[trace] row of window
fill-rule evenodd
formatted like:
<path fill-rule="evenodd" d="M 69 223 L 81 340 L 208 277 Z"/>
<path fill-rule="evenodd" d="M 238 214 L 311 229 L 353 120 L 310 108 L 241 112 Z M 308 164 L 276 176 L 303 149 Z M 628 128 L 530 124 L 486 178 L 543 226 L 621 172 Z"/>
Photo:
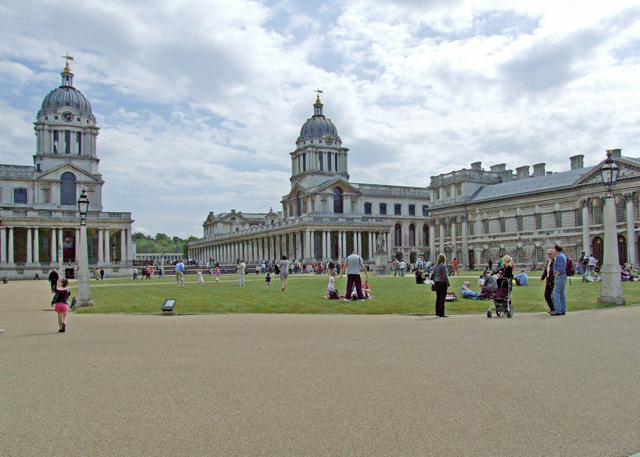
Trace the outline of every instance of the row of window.
<path fill-rule="evenodd" d="M 67 172 L 62 174 L 60 184 L 60 205 L 67 205 L 74 206 L 77 204 L 76 191 L 76 177 L 73 173 Z M 24 188 L 15 188 L 13 191 L 13 204 L 28 204 L 28 189 Z"/>
<path fill-rule="evenodd" d="M 72 132 L 69 130 L 64 130 L 64 141 L 63 146 L 65 154 L 71 154 L 72 142 Z M 53 153 L 57 154 L 60 153 L 60 131 L 54 129 L 53 134 Z M 82 135 L 80 132 L 76 132 L 75 139 L 75 147 L 73 152 L 78 155 L 82 155 Z"/>
<path fill-rule="evenodd" d="M 326 159 L 326 165 L 327 171 L 338 171 L 338 154 L 329 152 L 323 153 L 323 151 L 318 151 L 318 163 L 319 171 L 324 171 L 325 167 L 325 157 Z M 306 172 L 306 153 L 303 153 L 297 157 L 298 172 Z"/>
<path fill-rule="evenodd" d="M 455 191 L 455 196 L 462 196 L 462 184 L 455 184 L 457 185 L 446 186 L 442 188 L 444 191 L 444 198 L 450 198 Z M 441 188 L 437 188 L 434 192 L 434 199 L 438 201 L 441 197 Z"/>
<path fill-rule="evenodd" d="M 368 202 L 365 202 L 364 207 L 364 211 L 365 215 L 372 215 L 372 203 Z M 387 215 L 387 203 L 379 203 L 379 215 Z M 416 204 L 408 204 L 408 216 L 416 216 Z M 394 215 L 399 216 L 403 215 L 402 212 L 402 204 L 394 204 Z M 428 218 L 429 214 L 428 205 L 422 205 L 422 215 Z"/>

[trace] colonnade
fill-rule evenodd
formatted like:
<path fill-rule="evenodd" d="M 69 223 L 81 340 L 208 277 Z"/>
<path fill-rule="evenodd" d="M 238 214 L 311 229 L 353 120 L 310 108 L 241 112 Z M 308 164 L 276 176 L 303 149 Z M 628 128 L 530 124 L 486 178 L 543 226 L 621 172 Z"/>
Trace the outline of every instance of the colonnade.
<path fill-rule="evenodd" d="M 10 266 L 15 264 L 16 243 L 25 244 L 26 248 L 26 257 L 25 266 L 39 266 L 43 264 L 57 264 L 63 261 L 59 257 L 60 248 L 64 245 L 63 235 L 65 231 L 73 230 L 75 237 L 75 257 L 74 262 L 78 261 L 80 234 L 80 227 L 47 227 L 1 226 L 0 231 L 0 264 Z M 125 263 L 132 260 L 132 236 L 130 228 L 115 228 L 119 230 L 120 244 L 120 253 L 113 253 L 111 243 L 116 241 L 112 233 L 114 228 L 101 228 L 89 227 L 89 229 L 97 231 L 98 236 L 97 251 L 97 262 L 99 266 L 106 266 L 121 262 Z M 49 262 L 40 262 L 41 255 L 40 248 L 43 236 L 48 240 Z M 17 240 L 16 228 L 25 230 L 24 240 Z M 49 233 L 43 235 L 43 230 Z"/>
<path fill-rule="evenodd" d="M 264 260 L 270 262 L 287 255 L 290 260 L 303 261 L 309 262 L 315 260 L 342 259 L 349 255 L 354 250 L 365 259 L 372 259 L 375 253 L 377 236 L 381 232 L 385 239 L 385 246 L 389 247 L 390 233 L 388 228 L 382 231 L 359 230 L 355 228 L 351 230 L 318 230 L 310 229 L 286 232 L 274 232 L 263 235 L 247 235 L 233 239 L 213 240 L 189 247 L 189 256 L 203 264 L 212 260 L 224 264 L 234 264 L 239 258 L 249 263 L 257 263 Z"/>

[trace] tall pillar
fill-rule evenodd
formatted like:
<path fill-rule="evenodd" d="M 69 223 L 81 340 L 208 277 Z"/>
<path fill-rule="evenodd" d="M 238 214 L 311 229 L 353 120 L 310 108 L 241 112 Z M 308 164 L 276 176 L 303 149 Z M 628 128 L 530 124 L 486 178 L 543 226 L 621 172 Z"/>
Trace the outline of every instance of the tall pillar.
<path fill-rule="evenodd" d="M 635 225 L 634 202 L 638 197 L 631 194 L 625 194 L 627 219 L 626 223 L 627 225 L 627 238 L 628 262 L 637 267 L 638 263 L 636 246 Z"/>
<path fill-rule="evenodd" d="M 105 232 L 104 245 L 105 243 L 105 263 L 110 265 L 111 261 L 110 256 L 111 246 L 110 233 L 108 229 L 106 229 Z"/>
<path fill-rule="evenodd" d="M 431 219 L 429 227 L 429 240 L 430 258 L 431 262 L 435 264 L 436 258 L 436 219 Z"/>
<path fill-rule="evenodd" d="M 449 219 L 449 223 L 450 223 L 452 228 L 451 232 L 452 236 L 451 235 L 452 254 L 452 259 L 448 259 L 450 263 L 453 259 L 453 258 L 457 258 L 457 218 L 454 216 Z"/>
<path fill-rule="evenodd" d="M 98 229 L 98 265 L 102 266 L 104 263 L 104 233 L 102 229 Z"/>
<path fill-rule="evenodd" d="M 462 256 L 463 264 L 470 268 L 470 263 L 468 241 L 468 215 L 461 215 L 462 231 Z"/>
<path fill-rule="evenodd" d="M 7 238 L 6 227 L 0 227 L 0 263 L 2 264 L 6 264 L 7 262 Z"/>
<path fill-rule="evenodd" d="M 327 231 L 322 230 L 321 234 L 322 248 L 322 258 L 323 260 L 328 258 L 327 244 Z"/>
<path fill-rule="evenodd" d="M 131 228 L 129 228 L 131 227 L 127 228 L 127 255 L 126 257 L 128 262 L 131 262 L 133 259 L 133 253 L 132 248 L 133 250 Z"/>
<path fill-rule="evenodd" d="M 57 255 L 57 243 L 56 228 L 52 228 L 51 231 L 51 263 L 52 265 L 58 262 Z"/>
<path fill-rule="evenodd" d="M 357 232 L 357 248 L 358 256 L 359 254 L 362 258 L 362 232 Z"/>
<path fill-rule="evenodd" d="M 589 199 L 581 199 L 582 213 L 583 223 L 582 227 L 583 245 L 583 249 L 586 255 L 591 255 L 590 229 L 589 212 L 589 208 L 590 204 Z"/>
<path fill-rule="evenodd" d="M 344 256 L 344 247 L 343 243 L 344 237 L 344 232 L 342 231 L 338 231 L 338 261 L 341 261 Z"/>
<path fill-rule="evenodd" d="M 76 228 L 75 231 L 75 262 L 78 263 L 80 258 L 81 253 L 81 249 L 80 242 L 81 244 L 80 233 L 80 228 Z"/>
<path fill-rule="evenodd" d="M 31 264 L 33 263 L 32 250 L 32 229 L 30 228 L 26 228 L 26 264 Z"/>
<path fill-rule="evenodd" d="M 58 232 L 58 250 L 60 254 L 58 260 L 59 267 L 60 271 L 62 269 L 62 265 L 64 261 L 64 254 L 63 235 L 64 229 L 59 227 Z"/>
<path fill-rule="evenodd" d="M 445 218 L 440 218 L 439 220 L 440 236 L 440 253 L 444 253 L 445 243 L 445 232 L 446 234 L 445 225 L 446 221 Z"/>
<path fill-rule="evenodd" d="M 38 228 L 34 228 L 33 237 L 33 263 L 39 265 L 40 263 L 39 242 L 39 230 Z"/>
<path fill-rule="evenodd" d="M 11 265 L 15 264 L 14 263 L 14 242 L 13 227 L 9 227 L 8 240 L 8 257 L 7 262 Z"/>
<path fill-rule="evenodd" d="M 126 238 L 125 229 L 122 229 L 120 233 L 120 242 L 121 246 L 120 247 L 120 264 L 124 264 L 126 260 Z"/>

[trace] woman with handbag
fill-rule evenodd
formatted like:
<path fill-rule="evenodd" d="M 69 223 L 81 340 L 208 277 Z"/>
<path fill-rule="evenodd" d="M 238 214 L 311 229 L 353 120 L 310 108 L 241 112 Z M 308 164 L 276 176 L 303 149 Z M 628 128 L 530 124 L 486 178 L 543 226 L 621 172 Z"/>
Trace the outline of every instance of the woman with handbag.
<path fill-rule="evenodd" d="M 432 275 L 432 279 L 434 283 L 431 290 L 435 290 L 436 294 L 435 314 L 439 317 L 449 317 L 445 315 L 445 301 L 448 289 L 450 289 L 450 285 L 447 273 L 447 263 L 446 256 L 442 253 L 438 255 L 436 266 Z"/>

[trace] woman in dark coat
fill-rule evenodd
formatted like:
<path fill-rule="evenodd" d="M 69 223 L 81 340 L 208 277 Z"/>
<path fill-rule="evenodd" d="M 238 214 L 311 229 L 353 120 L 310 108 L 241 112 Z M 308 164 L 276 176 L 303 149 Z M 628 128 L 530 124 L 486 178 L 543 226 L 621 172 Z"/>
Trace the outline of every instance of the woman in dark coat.
<path fill-rule="evenodd" d="M 449 317 L 445 315 L 445 302 L 447 291 L 450 287 L 450 285 L 447 273 L 447 265 L 446 256 L 442 253 L 438 255 L 436 267 L 433 272 L 436 291 L 436 297 L 435 312 L 438 317 Z"/>

